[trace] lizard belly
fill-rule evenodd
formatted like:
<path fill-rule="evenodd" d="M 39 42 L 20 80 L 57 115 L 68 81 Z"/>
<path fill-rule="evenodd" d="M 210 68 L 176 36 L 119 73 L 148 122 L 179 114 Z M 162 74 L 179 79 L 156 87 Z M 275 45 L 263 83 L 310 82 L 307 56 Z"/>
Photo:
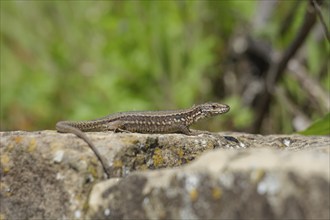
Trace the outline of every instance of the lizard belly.
<path fill-rule="evenodd" d="M 122 127 L 122 129 L 133 132 L 144 133 L 171 133 L 180 132 L 181 130 L 181 124 L 176 123 L 169 121 L 161 120 L 163 121 L 153 121 L 146 120 L 142 121 L 129 121 L 125 123 Z"/>

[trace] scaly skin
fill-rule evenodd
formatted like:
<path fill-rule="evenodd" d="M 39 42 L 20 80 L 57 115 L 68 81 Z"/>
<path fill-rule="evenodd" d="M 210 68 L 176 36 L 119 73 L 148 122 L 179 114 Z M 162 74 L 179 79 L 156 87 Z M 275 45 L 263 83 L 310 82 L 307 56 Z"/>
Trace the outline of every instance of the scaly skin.
<path fill-rule="evenodd" d="M 56 128 L 58 132 L 67 133 L 73 133 L 85 141 L 93 151 L 100 161 L 106 174 L 109 175 L 106 163 L 92 142 L 88 138 L 84 132 L 95 131 L 123 131 L 143 133 L 182 133 L 188 135 L 192 134 L 189 129 L 189 126 L 201 119 L 226 113 L 231 109 L 228 105 L 216 103 L 206 103 L 204 104 L 196 105 L 190 108 L 181 110 L 155 111 L 138 111 L 124 112 L 112 114 L 105 117 L 93 120 L 83 121 L 61 121 L 56 124 Z"/>

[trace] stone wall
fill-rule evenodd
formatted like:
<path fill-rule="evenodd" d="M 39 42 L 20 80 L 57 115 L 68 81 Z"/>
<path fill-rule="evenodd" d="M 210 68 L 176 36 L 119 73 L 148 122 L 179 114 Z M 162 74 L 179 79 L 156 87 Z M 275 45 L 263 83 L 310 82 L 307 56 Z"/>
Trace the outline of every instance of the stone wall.
<path fill-rule="evenodd" d="M 87 133 L 111 167 L 111 178 L 106 180 L 99 162 L 93 153 L 82 140 L 71 134 L 62 134 L 52 131 L 29 132 L 15 131 L 13 132 L 0 132 L 1 169 L 0 196 L 1 204 L 0 219 L 23 219 L 30 218 L 47 219 L 51 218 L 62 219 L 80 219 L 87 218 L 110 219 L 272 219 L 329 219 L 330 175 L 329 166 L 330 138 L 320 136 L 274 135 L 267 136 L 238 133 L 211 133 L 189 136 L 178 134 L 146 134 L 101 132 Z"/>

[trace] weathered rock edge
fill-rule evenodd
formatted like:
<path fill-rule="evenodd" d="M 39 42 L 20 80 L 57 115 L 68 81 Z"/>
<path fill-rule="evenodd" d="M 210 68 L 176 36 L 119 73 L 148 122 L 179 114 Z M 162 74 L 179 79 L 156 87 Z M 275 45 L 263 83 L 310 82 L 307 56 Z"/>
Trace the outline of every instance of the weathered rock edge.
<path fill-rule="evenodd" d="M 136 218 L 162 219 L 167 218 L 195 218 L 199 219 L 210 218 L 244 218 L 251 217 L 260 218 L 269 217 L 278 218 L 282 217 L 299 218 L 329 218 L 329 159 L 330 137 L 308 137 L 296 135 L 276 135 L 266 136 L 236 133 L 217 133 L 189 136 L 178 134 L 133 134 L 93 133 L 87 134 L 112 166 L 113 177 L 119 177 L 119 179 L 103 180 L 102 169 L 93 154 L 83 141 L 70 134 L 60 134 L 53 131 L 29 132 L 0 132 L 1 169 L 0 196 L 1 204 L 0 219 L 37 218 L 75 218 L 96 217 L 105 219 Z M 193 160 L 201 156 L 197 162 Z"/>

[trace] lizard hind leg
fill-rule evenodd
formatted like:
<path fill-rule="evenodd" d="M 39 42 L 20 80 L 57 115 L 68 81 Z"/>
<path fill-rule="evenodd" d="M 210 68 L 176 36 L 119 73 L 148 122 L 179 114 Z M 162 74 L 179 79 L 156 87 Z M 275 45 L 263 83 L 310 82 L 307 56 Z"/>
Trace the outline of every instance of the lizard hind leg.
<path fill-rule="evenodd" d="M 120 133 L 118 132 L 127 133 L 133 133 L 130 131 L 125 129 L 119 128 L 118 128 L 113 131 L 116 133 Z"/>
<path fill-rule="evenodd" d="M 186 135 L 191 135 L 192 134 L 190 130 L 188 129 L 190 128 L 184 125 L 182 125 L 178 127 L 179 131 L 180 132 Z"/>
<path fill-rule="evenodd" d="M 116 133 L 120 132 L 127 133 L 131 133 L 131 131 L 127 130 L 124 122 L 119 121 L 115 121 L 111 123 L 110 126 L 108 124 L 108 130 L 113 131 Z"/>
<path fill-rule="evenodd" d="M 121 132 L 125 130 L 124 127 L 125 127 L 123 122 L 119 121 L 112 121 L 112 122 L 105 124 L 102 126 L 104 131 L 108 131 Z"/>

